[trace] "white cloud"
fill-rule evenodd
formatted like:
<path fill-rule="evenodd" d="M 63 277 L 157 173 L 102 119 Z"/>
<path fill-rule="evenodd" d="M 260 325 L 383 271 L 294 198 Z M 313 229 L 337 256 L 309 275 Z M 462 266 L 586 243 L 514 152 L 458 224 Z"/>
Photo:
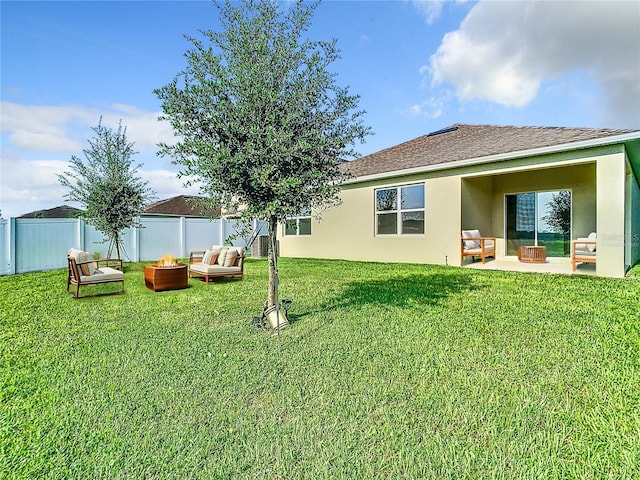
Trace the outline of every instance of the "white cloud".
<path fill-rule="evenodd" d="M 94 133 L 91 128 L 96 126 L 101 116 L 103 125 L 116 129 L 119 121 L 127 128 L 127 139 L 135 143 L 134 149 L 141 153 L 133 159 L 144 164 L 138 172 L 140 177 L 149 181 L 149 187 L 156 191 L 158 198 L 166 198 L 180 194 L 197 193 L 197 187 L 185 188 L 175 172 L 161 166 L 165 162 L 155 157 L 158 142 L 172 142 L 174 138 L 169 123 L 157 121 L 160 112 L 150 112 L 128 105 L 116 104 L 102 110 L 74 106 L 26 105 L 2 101 L 0 121 L 2 140 L 0 187 L 0 208 L 4 217 L 17 216 L 32 211 L 70 203 L 63 198 L 67 191 L 59 184 L 57 175 L 69 170 L 69 162 L 73 154 L 83 159 L 82 150 Z"/>
<path fill-rule="evenodd" d="M 60 205 L 67 204 L 78 206 L 64 199 L 64 195 L 69 192 L 59 184 L 57 175 L 69 170 L 70 165 L 68 161 L 52 158 L 34 160 L 22 159 L 10 152 L 3 150 L 2 155 L 2 161 L 0 194 L 2 217 L 18 216 L 36 210 L 55 207 Z M 149 182 L 148 186 L 155 192 L 158 199 L 163 199 L 182 194 L 198 194 L 198 186 L 184 187 L 184 179 L 179 179 L 175 171 L 164 169 L 142 169 L 137 170 L 138 176 L 142 179 Z"/>
<path fill-rule="evenodd" d="M 1 133 L 8 135 L 8 145 L 24 150 L 50 152 L 76 150 L 81 147 L 78 139 L 72 136 L 69 131 L 69 126 L 74 124 L 87 122 L 88 111 L 74 106 L 63 107 L 23 105 L 9 102 L 1 102 Z"/>
<path fill-rule="evenodd" d="M 55 160 L 35 160 L 33 161 L 16 161 L 11 163 L 7 169 L 3 169 L 3 200 L 12 201 L 34 201 L 36 202 L 45 201 L 52 196 L 62 197 L 64 192 L 57 179 L 57 174 L 61 174 L 68 165 L 67 162 Z"/>
<path fill-rule="evenodd" d="M 46 132 L 40 132 L 32 130 L 15 129 L 10 135 L 9 138 L 10 143 L 19 148 L 26 150 L 31 150 L 51 152 L 64 151 L 80 151 L 82 146 L 79 142 L 69 138 L 65 138 L 65 135 L 59 135 L 52 131 Z"/>
<path fill-rule="evenodd" d="M 585 71 L 596 81 L 605 97 L 607 112 L 602 115 L 613 126 L 639 126 L 640 84 L 640 56 L 638 52 L 638 39 L 640 35 L 640 13 L 637 2 L 630 1 L 614 2 L 546 2 L 536 1 L 502 2 L 482 1 L 475 5 L 458 30 L 446 34 L 439 48 L 431 58 L 427 69 L 432 85 L 452 84 L 460 101 L 485 100 L 511 107 L 523 107 L 535 99 L 543 82 L 556 80 L 565 75 Z"/>
<path fill-rule="evenodd" d="M 158 149 L 157 145 L 162 142 L 172 143 L 175 139 L 173 132 L 169 123 L 165 121 L 158 121 L 158 117 L 162 114 L 159 112 L 151 112 L 139 109 L 136 107 L 120 104 L 116 104 L 112 106 L 112 110 L 103 116 L 103 124 L 117 129 L 118 122 L 122 119 L 122 125 L 127 127 L 127 138 L 131 141 L 135 143 L 135 149 L 139 151 L 154 152 Z"/>
<path fill-rule="evenodd" d="M 425 18 L 426 22 L 430 25 L 442 16 L 443 4 L 446 2 L 450 2 L 453 0 L 412 0 L 411 3 L 416 10 Z M 467 0 L 455 0 L 455 3 L 460 4 L 467 3 Z"/>
<path fill-rule="evenodd" d="M 450 99 L 446 92 L 440 95 L 435 95 L 424 101 L 410 106 L 406 113 L 415 117 L 424 117 L 433 119 L 437 119 L 443 114 L 445 106 Z"/>
<path fill-rule="evenodd" d="M 442 5 L 444 0 L 413 0 L 412 3 L 415 8 L 424 16 L 428 24 L 430 25 L 435 22 L 436 19 L 440 17 L 442 10 Z"/>
<path fill-rule="evenodd" d="M 156 170 L 141 170 L 138 172 L 141 178 L 149 182 L 149 187 L 154 190 L 158 199 L 164 199 L 179 195 L 199 195 L 199 190 L 197 185 L 193 185 L 189 187 L 184 187 L 186 179 L 177 177 L 176 172 L 164 169 Z"/>
<path fill-rule="evenodd" d="M 28 160 L 21 159 L 3 149 L 2 156 L 1 176 L 2 180 L 0 188 L 3 217 L 16 216 L 43 208 L 49 208 L 66 203 L 62 197 L 66 192 L 58 182 L 57 175 L 63 172 L 68 166 L 68 162 L 56 159 Z"/>
<path fill-rule="evenodd" d="M 127 128 L 127 138 L 135 144 L 135 150 L 142 152 L 155 152 L 159 142 L 172 142 L 174 138 L 170 125 L 166 122 L 158 122 L 159 112 L 151 112 L 127 105 L 116 104 L 101 110 L 68 105 L 62 106 L 36 105 L 25 105 L 9 102 L 2 102 L 1 128 L 2 134 L 6 134 L 11 147 L 26 150 L 45 152 L 64 152 L 80 156 L 82 150 L 94 133 L 91 129 L 97 125 L 101 117 L 103 125 L 116 129 L 119 122 Z"/>

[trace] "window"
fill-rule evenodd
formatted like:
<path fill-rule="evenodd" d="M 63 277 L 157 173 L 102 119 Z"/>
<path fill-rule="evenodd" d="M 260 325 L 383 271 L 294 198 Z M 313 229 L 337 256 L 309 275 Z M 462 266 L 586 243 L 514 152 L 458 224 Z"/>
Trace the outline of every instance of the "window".
<path fill-rule="evenodd" d="M 306 209 L 300 215 L 292 217 L 288 217 L 285 221 L 284 230 L 284 236 L 292 236 L 311 235 L 311 215 L 310 210 Z"/>
<path fill-rule="evenodd" d="M 425 233 L 424 221 L 425 215 L 425 200 L 424 183 L 404 186 L 380 189 L 375 190 L 376 226 L 376 235 L 412 235 Z"/>

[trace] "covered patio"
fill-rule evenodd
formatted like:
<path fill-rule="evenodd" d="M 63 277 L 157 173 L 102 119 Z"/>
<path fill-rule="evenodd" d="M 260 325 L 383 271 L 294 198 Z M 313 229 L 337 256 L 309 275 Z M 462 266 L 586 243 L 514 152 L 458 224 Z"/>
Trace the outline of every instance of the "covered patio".
<path fill-rule="evenodd" d="M 492 237 L 496 239 L 495 258 L 488 258 L 485 263 L 467 257 L 460 263 L 464 267 L 479 269 L 560 274 L 573 274 L 571 262 L 571 241 L 597 231 L 599 206 L 597 181 L 598 167 L 596 159 L 581 159 L 577 162 L 573 159 L 567 159 L 563 164 L 524 166 L 511 165 L 505 169 L 462 177 L 461 189 L 461 229 L 479 229 L 483 237 Z M 521 246 L 545 246 L 546 260 L 540 263 L 522 262 L 518 260 L 518 253 Z M 578 264 L 575 274 L 596 275 L 597 264 Z"/>
<path fill-rule="evenodd" d="M 539 273 L 573 275 L 587 275 L 596 276 L 596 265 L 584 263 L 578 265 L 575 272 L 572 272 L 571 262 L 567 261 L 552 261 L 548 260 L 543 263 L 529 263 L 521 262 L 516 259 L 509 258 L 497 259 L 499 260 L 488 259 L 484 265 L 481 261 L 469 262 L 465 262 L 464 267 L 481 270 L 488 270 L 509 271 L 531 273 Z"/>

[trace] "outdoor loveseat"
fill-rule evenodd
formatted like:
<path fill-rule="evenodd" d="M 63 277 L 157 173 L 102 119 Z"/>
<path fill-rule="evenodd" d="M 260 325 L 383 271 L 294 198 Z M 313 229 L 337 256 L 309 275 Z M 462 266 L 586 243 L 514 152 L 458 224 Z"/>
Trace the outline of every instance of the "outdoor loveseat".
<path fill-rule="evenodd" d="M 485 259 L 492 256 L 495 260 L 495 254 L 496 238 L 492 237 L 482 237 L 479 230 L 462 230 L 461 241 L 461 257 L 464 261 L 464 257 L 471 256 L 473 262 L 476 257 L 480 257 L 484 265 Z"/>
<path fill-rule="evenodd" d="M 596 252 L 597 236 L 596 232 L 591 232 L 587 238 L 579 238 L 572 241 L 571 249 L 572 271 L 576 272 L 577 264 L 580 263 L 596 263 Z"/>
<path fill-rule="evenodd" d="M 204 251 L 195 251 L 190 253 L 189 262 L 189 277 L 203 277 L 207 284 L 211 278 L 222 277 L 244 277 L 244 248 L 240 247 L 217 246 L 215 245 Z"/>
<path fill-rule="evenodd" d="M 124 276 L 122 264 L 122 260 L 118 259 L 94 259 L 88 252 L 72 248 L 68 252 L 67 258 L 68 262 L 68 269 L 67 292 L 69 292 L 71 284 L 75 286 L 75 298 L 80 298 L 80 287 L 90 285 L 110 283 L 121 283 L 121 290 L 112 293 L 124 293 Z"/>

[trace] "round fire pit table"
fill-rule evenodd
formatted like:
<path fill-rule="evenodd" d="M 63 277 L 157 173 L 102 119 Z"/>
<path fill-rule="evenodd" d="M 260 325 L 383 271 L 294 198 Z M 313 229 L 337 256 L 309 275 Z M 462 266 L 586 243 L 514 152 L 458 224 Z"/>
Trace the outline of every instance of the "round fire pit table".
<path fill-rule="evenodd" d="M 144 267 L 144 275 L 146 287 L 154 291 L 159 291 L 183 289 L 188 287 L 188 278 L 187 265 L 183 264 L 178 264 L 175 266 L 163 266 L 153 265 Z"/>

